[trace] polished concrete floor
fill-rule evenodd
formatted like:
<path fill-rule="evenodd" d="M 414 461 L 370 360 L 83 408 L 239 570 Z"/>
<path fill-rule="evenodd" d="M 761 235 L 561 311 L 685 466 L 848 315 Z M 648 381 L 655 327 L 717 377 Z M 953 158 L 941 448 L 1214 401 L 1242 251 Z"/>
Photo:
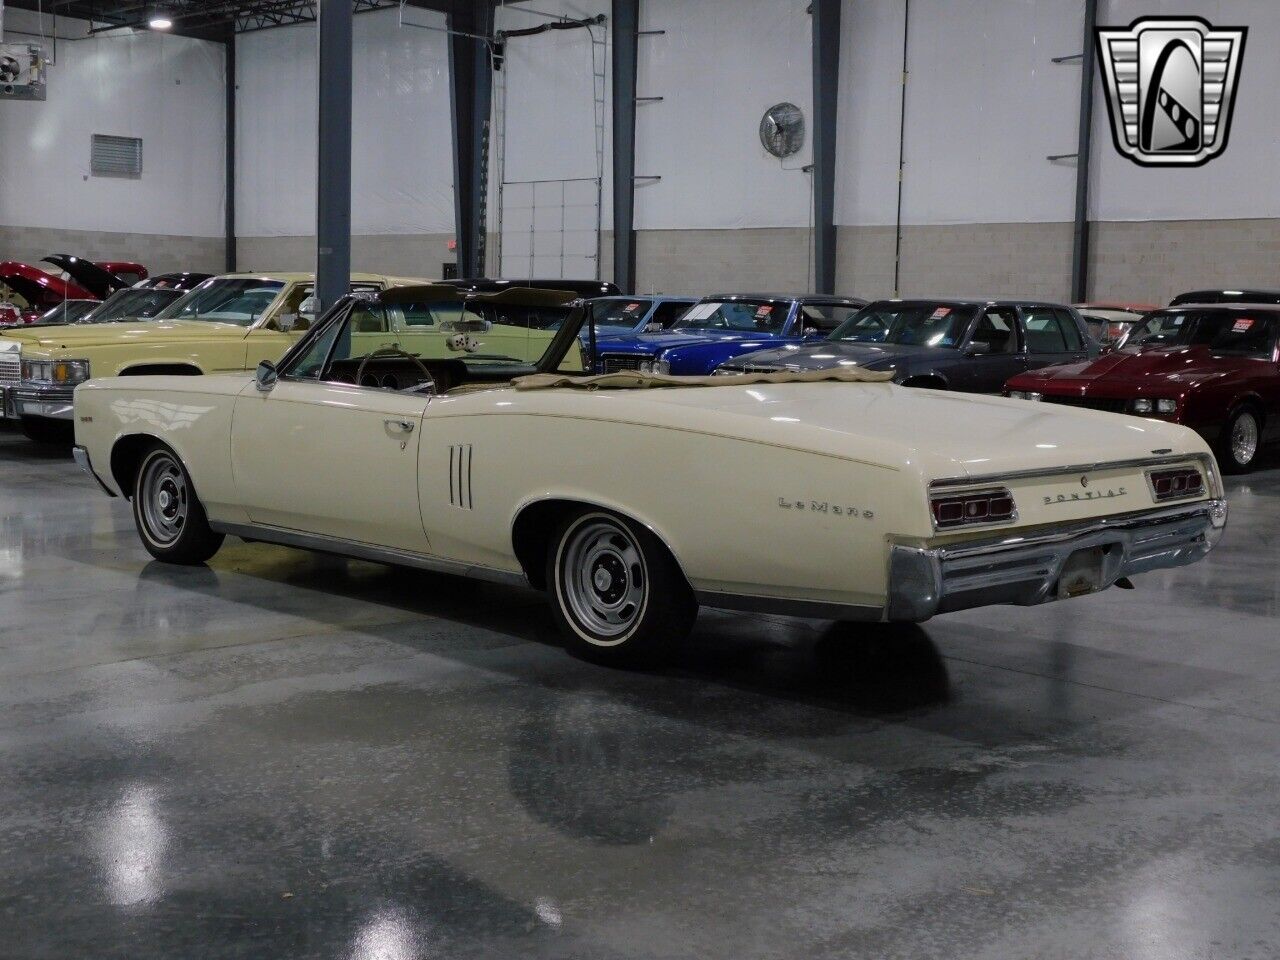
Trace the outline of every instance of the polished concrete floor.
<path fill-rule="evenodd" d="M 135 539 L 127 504 L 107 500 L 67 459 L 0 432 L 0 958 L 677 958 L 1256 958 L 1280 957 L 1280 469 L 1231 483 L 1232 524 L 1222 548 L 1199 567 L 1143 578 L 1136 588 L 1036 609 L 999 608 L 940 618 L 920 630 L 889 631 L 704 612 L 686 657 L 661 675 L 599 670 L 562 654 L 539 595 L 232 541 L 206 570 L 152 564 Z"/>

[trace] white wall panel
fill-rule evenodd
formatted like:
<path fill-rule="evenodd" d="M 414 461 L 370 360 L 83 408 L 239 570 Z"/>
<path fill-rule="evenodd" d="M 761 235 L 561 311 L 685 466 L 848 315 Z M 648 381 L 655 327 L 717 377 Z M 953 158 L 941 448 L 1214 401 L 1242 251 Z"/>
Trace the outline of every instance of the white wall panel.
<path fill-rule="evenodd" d="M 641 29 L 665 29 L 666 35 L 639 39 L 638 93 L 642 96 L 665 96 L 664 102 L 638 105 L 636 144 L 636 174 L 662 176 L 662 181 L 636 185 L 636 228 L 665 229 L 807 226 L 810 219 L 810 177 L 799 169 L 810 162 L 812 137 L 811 17 L 806 13 L 807 0 L 737 0 L 727 3 L 692 0 L 644 0 Z M 808 126 L 805 149 L 783 163 L 767 153 L 759 143 L 758 124 L 765 110 L 779 101 L 790 101 L 803 108 Z"/>
<path fill-rule="evenodd" d="M 0 107 L 4 127 L 0 142 L 0 224 L 75 230 L 217 237 L 223 230 L 224 171 L 224 54 L 221 45 L 156 33 L 116 34 L 57 42 L 57 63 L 48 69 L 48 99 L 43 102 L 5 102 Z M 90 139 L 93 132 L 143 138 L 143 175 L 137 179 L 90 176 Z M 8 10 L 6 24 L 12 30 L 30 30 L 35 18 L 23 18 L 23 11 Z M 13 35 L 11 40 L 29 42 L 31 37 Z"/>
<path fill-rule="evenodd" d="M 1079 65 L 1054 65 L 1050 58 L 1080 51 L 1083 33 L 1083 0 L 912 0 L 910 12 L 903 219 L 905 223 L 1030 222 L 1070 220 L 1073 214 L 1075 165 L 1048 163 L 1045 156 L 1075 151 L 1080 73 Z M 841 133 L 837 223 L 880 224 L 893 223 L 897 184 L 896 168 L 902 45 L 901 0 L 846 0 Z"/>
<path fill-rule="evenodd" d="M 353 101 L 352 230 L 357 235 L 450 233 L 453 229 L 452 154 L 447 39 L 440 30 L 400 25 L 396 10 L 358 15 L 354 22 Z M 312 235 L 315 228 L 317 96 L 316 32 L 313 24 L 247 34 L 238 40 L 237 171 L 237 232 L 244 237 Z M 444 26 L 444 15 L 408 8 L 405 21 L 439 28 Z"/>
<path fill-rule="evenodd" d="M 1100 0 L 1099 24 L 1124 27 L 1140 16 L 1196 14 L 1217 26 L 1249 26 L 1241 67 L 1235 108 L 1226 151 L 1202 167 L 1187 169 L 1157 169 L 1138 166 L 1115 151 L 1100 83 L 1095 108 L 1095 161 L 1090 217 L 1103 220 L 1158 220 L 1268 218 L 1280 217 L 1280 102 L 1280 62 L 1274 53 L 1280 40 L 1280 5 L 1273 0 L 1204 1 L 1189 5 L 1163 0 Z"/>

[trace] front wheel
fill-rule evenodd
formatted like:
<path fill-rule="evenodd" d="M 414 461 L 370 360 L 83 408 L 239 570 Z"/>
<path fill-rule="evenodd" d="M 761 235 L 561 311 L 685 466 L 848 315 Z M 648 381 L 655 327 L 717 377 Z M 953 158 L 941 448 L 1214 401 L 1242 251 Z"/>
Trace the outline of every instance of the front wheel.
<path fill-rule="evenodd" d="M 173 564 L 194 565 L 204 563 L 216 553 L 225 539 L 223 534 L 214 532 L 210 527 L 202 504 L 196 496 L 187 471 L 174 452 L 165 446 L 157 444 L 144 455 L 135 478 L 133 501 L 133 512 L 137 529 L 144 546 L 156 559 Z"/>
<path fill-rule="evenodd" d="M 566 638 L 567 649 L 585 659 L 610 666 L 641 667 L 659 665 L 690 632 L 697 613 L 696 599 L 678 566 L 664 544 L 649 530 L 612 512 L 586 508 L 568 517 L 559 527 L 548 548 L 546 579 L 551 595 L 553 613 Z"/>
<path fill-rule="evenodd" d="M 1218 456 L 1224 472 L 1236 474 L 1248 472 L 1253 468 L 1259 451 L 1261 432 L 1261 419 L 1252 407 L 1244 406 L 1234 411 L 1224 428 L 1218 444 Z"/>

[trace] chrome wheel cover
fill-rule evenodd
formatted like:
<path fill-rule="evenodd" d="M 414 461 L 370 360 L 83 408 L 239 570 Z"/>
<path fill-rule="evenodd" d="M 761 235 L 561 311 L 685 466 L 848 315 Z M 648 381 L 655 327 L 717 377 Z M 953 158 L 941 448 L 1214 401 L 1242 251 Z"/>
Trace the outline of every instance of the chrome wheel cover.
<path fill-rule="evenodd" d="M 138 492 L 140 513 L 148 537 L 160 546 L 170 545 L 179 538 L 185 526 L 190 500 L 185 476 L 179 463 L 168 453 L 158 453 L 149 458 L 144 466 Z"/>
<path fill-rule="evenodd" d="M 1238 465 L 1245 466 L 1252 462 L 1257 452 L 1259 437 L 1258 422 L 1252 413 L 1244 412 L 1234 421 L 1230 440 L 1232 456 Z"/>
<path fill-rule="evenodd" d="M 563 601 L 578 624 L 592 635 L 585 639 L 600 646 L 612 646 L 624 642 L 645 611 L 648 593 L 647 570 L 638 544 L 624 526 L 604 516 L 591 516 L 584 519 L 567 533 L 561 545 L 558 574 Z"/>

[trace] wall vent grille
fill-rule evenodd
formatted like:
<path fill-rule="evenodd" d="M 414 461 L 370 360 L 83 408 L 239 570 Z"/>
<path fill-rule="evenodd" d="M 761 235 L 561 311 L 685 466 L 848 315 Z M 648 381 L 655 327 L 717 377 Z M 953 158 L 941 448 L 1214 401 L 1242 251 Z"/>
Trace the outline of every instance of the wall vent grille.
<path fill-rule="evenodd" d="M 98 134 L 93 134 L 91 138 L 91 173 L 96 176 L 107 176 L 139 178 L 142 173 L 143 151 L 143 140 L 136 138 Z"/>

